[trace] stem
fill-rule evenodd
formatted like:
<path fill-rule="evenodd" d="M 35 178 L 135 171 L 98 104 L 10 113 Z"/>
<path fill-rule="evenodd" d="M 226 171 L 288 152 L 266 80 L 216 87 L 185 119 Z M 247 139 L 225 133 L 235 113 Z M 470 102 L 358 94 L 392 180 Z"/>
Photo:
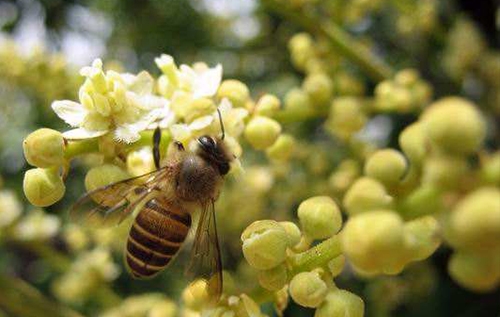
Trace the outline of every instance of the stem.
<path fill-rule="evenodd" d="M 80 314 L 62 305 L 47 298 L 31 285 L 18 278 L 0 275 L 0 307 L 8 313 L 16 316 L 33 317 L 41 316 L 68 317 L 83 317 Z"/>
<path fill-rule="evenodd" d="M 66 146 L 64 155 L 67 160 L 69 160 L 77 156 L 98 151 L 98 146 L 97 138 L 96 138 L 91 139 L 78 141 L 69 141 Z"/>
<path fill-rule="evenodd" d="M 299 272 L 308 271 L 318 267 L 322 267 L 326 265 L 334 258 L 342 254 L 339 237 L 340 236 L 336 235 L 325 240 L 319 244 L 315 246 L 304 252 L 296 254 L 290 257 L 290 264 L 292 269 L 291 276 L 293 276 Z"/>
<path fill-rule="evenodd" d="M 384 80 L 392 77 L 393 71 L 387 64 L 369 51 L 367 47 L 358 42 L 348 33 L 335 23 L 329 20 L 324 20 L 319 22 L 317 17 L 308 16 L 305 12 L 298 12 L 294 11 L 284 3 L 278 0 L 261 0 L 267 7 L 287 19 L 301 26 L 310 32 L 323 36 L 329 39 L 332 45 L 343 55 L 350 60 L 355 63 L 369 75 L 376 82 Z"/>

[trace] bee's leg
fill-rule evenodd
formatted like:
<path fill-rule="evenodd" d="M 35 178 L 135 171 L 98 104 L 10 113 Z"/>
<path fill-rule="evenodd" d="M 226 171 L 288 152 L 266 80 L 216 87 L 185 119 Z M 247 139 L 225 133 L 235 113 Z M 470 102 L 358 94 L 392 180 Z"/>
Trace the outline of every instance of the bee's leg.
<path fill-rule="evenodd" d="M 154 132 L 153 137 L 153 154 L 154 162 L 156 169 L 159 169 L 160 167 L 160 151 L 161 133 L 161 129 L 158 127 L 157 127 Z"/>

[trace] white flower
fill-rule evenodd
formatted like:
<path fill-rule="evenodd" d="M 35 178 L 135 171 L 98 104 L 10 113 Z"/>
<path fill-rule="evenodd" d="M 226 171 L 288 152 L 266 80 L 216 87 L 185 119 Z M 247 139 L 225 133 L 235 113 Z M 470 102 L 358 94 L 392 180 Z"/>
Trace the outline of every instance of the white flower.
<path fill-rule="evenodd" d="M 19 217 L 22 212 L 22 206 L 18 200 L 14 192 L 5 190 L 0 192 L 0 228 L 9 226 L 11 224 Z"/>
<path fill-rule="evenodd" d="M 139 138 L 139 132 L 144 130 L 159 118 L 165 118 L 169 116 L 169 101 L 165 98 L 153 95 L 154 79 L 146 72 L 142 72 L 136 75 L 126 73 L 122 74 L 113 71 L 109 71 L 105 74 L 102 69 L 102 62 L 98 59 L 93 62 L 92 66 L 82 68 L 80 74 L 87 77 L 79 92 L 79 103 L 69 100 L 53 101 L 52 108 L 60 118 L 70 125 L 78 128 L 62 133 L 66 139 L 81 139 L 97 137 L 113 131 L 116 139 L 128 143 L 136 142 Z"/>
<path fill-rule="evenodd" d="M 54 236 L 58 231 L 60 227 L 60 219 L 53 215 L 46 214 L 41 210 L 34 210 L 29 214 L 25 217 L 22 220 L 16 227 L 14 233 L 17 239 L 30 241 L 33 240 L 45 240 L 50 238 Z"/>
<path fill-rule="evenodd" d="M 216 93 L 220 85 L 222 78 L 222 66 L 219 64 L 212 68 L 210 68 L 204 63 L 196 63 L 191 67 L 187 65 L 181 65 L 178 69 L 176 66 L 172 57 L 163 53 L 160 57 L 155 59 L 156 64 L 162 71 L 164 75 L 161 76 L 159 80 L 159 88 L 163 95 L 170 98 L 177 89 L 190 93 L 194 99 L 206 97 L 213 97 Z"/>

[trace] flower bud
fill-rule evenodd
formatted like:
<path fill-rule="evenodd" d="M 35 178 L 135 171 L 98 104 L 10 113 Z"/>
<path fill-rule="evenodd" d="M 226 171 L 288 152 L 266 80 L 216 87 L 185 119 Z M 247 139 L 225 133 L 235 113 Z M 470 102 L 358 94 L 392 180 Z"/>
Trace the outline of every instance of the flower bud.
<path fill-rule="evenodd" d="M 271 220 L 263 220 L 261 221 L 256 221 L 246 228 L 242 234 L 241 239 L 243 243 L 243 254 L 248 263 L 255 268 L 262 270 L 272 269 L 282 263 L 286 258 L 286 250 L 289 244 L 287 233 L 283 227 L 278 222 Z"/>
<path fill-rule="evenodd" d="M 18 199 L 13 191 L 7 190 L 2 190 L 0 193 L 0 229 L 1 229 L 10 225 L 17 219 L 18 219 L 22 212 L 22 206 Z M 299 233 L 300 236 L 300 230 Z"/>
<path fill-rule="evenodd" d="M 58 131 L 46 128 L 42 128 L 35 131 L 28 135 L 23 144 L 24 154 L 27 161 L 30 165 L 42 168 L 47 168 L 55 166 L 61 166 L 64 162 L 64 140 L 62 134 Z"/>
<path fill-rule="evenodd" d="M 289 91 L 285 96 L 284 101 L 284 111 L 294 119 L 303 119 L 311 116 L 313 112 L 312 107 L 312 103 L 311 99 L 308 94 L 303 91 L 303 90 L 298 88 L 294 88 Z"/>
<path fill-rule="evenodd" d="M 325 298 L 327 294 L 328 289 L 326 284 L 321 278 L 317 272 L 301 272 L 294 276 L 291 281 L 289 290 L 292 298 L 295 302 L 302 306 L 307 307 L 313 308 L 317 307 L 322 303 Z"/>
<path fill-rule="evenodd" d="M 362 299 L 356 295 L 345 290 L 331 290 L 327 295 L 324 301 L 320 307 L 316 311 L 314 317 L 363 317 L 364 315 L 364 303 Z"/>
<path fill-rule="evenodd" d="M 177 308 L 176 304 L 172 301 L 167 299 L 164 299 L 155 304 L 151 308 L 148 313 L 148 317 L 173 317 L 178 316 L 177 313 Z"/>
<path fill-rule="evenodd" d="M 331 105 L 327 121 L 325 122 L 325 126 L 328 131 L 343 140 L 350 138 L 354 134 L 363 128 L 367 120 L 366 115 L 362 109 L 361 101 L 357 98 L 353 97 L 341 97 L 334 99 Z"/>
<path fill-rule="evenodd" d="M 425 133 L 423 128 L 423 124 L 418 122 L 412 124 L 408 126 L 403 130 L 399 136 L 399 144 L 402 150 L 411 162 L 414 163 L 420 164 L 424 158 L 427 152 L 426 147 Z"/>
<path fill-rule="evenodd" d="M 329 101 L 332 96 L 333 92 L 333 85 L 331 80 L 326 74 L 322 73 L 314 73 L 307 76 L 304 81 L 302 87 L 305 92 L 309 95 L 314 104 L 320 106 L 325 104 Z"/>
<path fill-rule="evenodd" d="M 310 198 L 304 201 L 299 205 L 298 212 L 300 223 L 306 235 L 313 239 L 324 239 L 332 236 L 338 232 L 342 225 L 342 219 L 339 208 L 331 198 L 326 196 L 319 196 Z"/>
<path fill-rule="evenodd" d="M 500 257 L 497 253 L 489 254 L 457 252 L 452 255 L 452 256 L 448 265 L 448 271 L 452 278 L 458 283 L 464 287 L 477 292 L 487 292 L 496 288 L 500 283 Z"/>
<path fill-rule="evenodd" d="M 337 193 L 344 193 L 352 184 L 360 174 L 360 167 L 358 162 L 354 160 L 350 159 L 345 159 L 340 163 L 338 167 L 330 177 L 329 180 L 330 187 Z"/>
<path fill-rule="evenodd" d="M 425 259 L 432 255 L 439 246 L 441 241 L 439 233 L 440 229 L 440 225 L 434 217 L 430 216 L 425 216 L 406 223 L 404 227 L 405 235 L 405 244 L 412 261 L 416 261 Z"/>
<path fill-rule="evenodd" d="M 292 135 L 285 134 L 281 134 L 278 138 L 273 145 L 266 149 L 266 153 L 268 157 L 274 160 L 281 161 L 287 161 L 290 157 L 293 151 L 295 144 L 295 140 Z"/>
<path fill-rule="evenodd" d="M 346 193 L 343 200 L 343 204 L 347 212 L 351 215 L 357 214 L 365 211 L 383 208 L 390 206 L 392 202 L 392 197 L 388 195 L 383 185 L 373 179 L 366 177 L 358 179 L 350 188 Z"/>
<path fill-rule="evenodd" d="M 119 181 L 123 180 L 129 177 L 128 173 L 117 166 L 112 164 L 106 164 L 99 166 L 95 167 L 88 171 L 85 178 L 85 187 L 88 193 L 96 189 L 110 184 Z M 92 197 L 95 201 L 106 201 L 105 197 L 96 196 L 96 192 Z"/>
<path fill-rule="evenodd" d="M 425 160 L 423 169 L 422 184 L 435 186 L 444 189 L 455 188 L 459 185 L 461 180 L 468 170 L 468 165 L 466 159 L 462 157 L 452 156 L 444 156 L 440 155 L 431 157 Z"/>
<path fill-rule="evenodd" d="M 350 218 L 347 222 L 343 230 L 341 237 L 341 243 L 345 254 L 352 264 L 364 271 L 375 274 L 380 273 L 392 274 L 400 272 L 406 263 L 406 255 L 404 242 L 404 228 L 402 219 L 396 212 L 388 210 L 377 210 L 363 213 Z"/>
<path fill-rule="evenodd" d="M 263 270 L 259 271 L 258 277 L 260 285 L 264 288 L 271 291 L 275 291 L 279 290 L 284 287 L 288 279 L 288 275 L 286 267 L 284 264 L 281 264 L 276 267 L 268 270 Z"/>
<path fill-rule="evenodd" d="M 460 247 L 470 250 L 483 250 L 488 251 L 496 248 L 500 251 L 498 244 L 500 240 L 500 189 L 493 187 L 483 187 L 469 194 L 459 202 L 453 211 L 450 217 L 450 225 L 454 239 Z"/>
<path fill-rule="evenodd" d="M 314 46 L 313 40 L 310 35 L 311 34 L 305 33 L 298 33 L 291 38 L 288 44 L 289 49 L 291 53 L 291 59 L 294 65 L 299 69 L 304 70 L 308 61 L 314 57 L 314 49 L 313 44 Z"/>
<path fill-rule="evenodd" d="M 407 165 L 405 157 L 398 151 L 391 149 L 386 149 L 377 151 L 371 155 L 365 164 L 364 170 L 366 175 L 378 180 L 387 186 L 393 186 L 400 182 L 404 175 L 407 169 Z"/>
<path fill-rule="evenodd" d="M 185 305 L 189 308 L 194 310 L 198 310 L 202 309 L 205 304 L 209 301 L 209 295 L 207 287 L 207 282 L 203 279 L 198 279 L 189 284 L 182 292 L 182 298 Z"/>
<path fill-rule="evenodd" d="M 345 265 L 345 256 L 343 255 L 341 255 L 334 258 L 328 262 L 328 267 L 330 274 L 334 277 L 338 276 L 342 271 Z"/>
<path fill-rule="evenodd" d="M 465 99 L 457 97 L 447 97 L 434 102 L 422 115 L 422 119 L 425 126 L 425 132 L 429 140 L 439 148 L 451 154 L 470 154 L 476 151 L 481 145 L 485 137 L 486 129 L 486 125 L 476 105 Z"/>
<path fill-rule="evenodd" d="M 234 107 L 244 107 L 249 100 L 250 96 L 248 87 L 243 83 L 237 80 L 224 80 L 221 84 L 217 93 L 217 97 L 221 100 L 227 97 Z"/>
<path fill-rule="evenodd" d="M 154 160 L 152 151 L 150 147 L 145 147 L 137 151 L 130 152 L 127 157 L 126 163 L 127 167 L 127 171 L 133 176 L 139 176 L 155 170 Z"/>
<path fill-rule="evenodd" d="M 56 170 L 50 169 L 35 168 L 27 171 L 24 176 L 23 187 L 24 192 L 29 202 L 35 206 L 42 207 L 50 206 L 61 199 L 64 195 L 65 191 L 65 186 L 63 181 Z"/>
<path fill-rule="evenodd" d="M 484 182 L 488 184 L 493 185 L 500 186 L 500 150 L 490 156 L 486 157 L 481 163 L 481 176 Z"/>
<path fill-rule="evenodd" d="M 405 218 L 415 218 L 419 216 L 427 215 L 436 213 L 442 209 L 442 200 L 441 198 L 442 190 L 430 184 L 426 184 L 428 185 L 423 185 L 415 189 L 408 195 L 404 199 L 399 206 L 401 214 L 404 214 Z"/>
<path fill-rule="evenodd" d="M 247 140 L 255 149 L 262 150 L 267 148 L 274 144 L 278 138 L 281 132 L 281 128 L 280 124 L 276 121 L 272 119 L 265 117 L 257 116 L 252 118 L 245 128 L 244 135 Z"/>
<path fill-rule="evenodd" d="M 293 247 L 299 243 L 301 239 L 301 232 L 297 225 L 295 223 L 288 221 L 281 221 L 283 222 L 279 222 L 279 223 L 285 230 L 287 234 L 289 243 L 289 247 Z"/>
<path fill-rule="evenodd" d="M 275 96 L 270 94 L 265 94 L 267 95 L 262 96 L 258 101 L 255 108 L 255 113 L 258 115 L 264 116 L 271 117 L 280 109 L 281 103 L 279 99 Z"/>

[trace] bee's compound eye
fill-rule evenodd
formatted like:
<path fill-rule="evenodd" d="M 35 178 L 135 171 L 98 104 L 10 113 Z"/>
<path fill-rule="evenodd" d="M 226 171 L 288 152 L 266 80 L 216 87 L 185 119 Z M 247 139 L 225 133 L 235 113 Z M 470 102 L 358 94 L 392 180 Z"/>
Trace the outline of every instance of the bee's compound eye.
<path fill-rule="evenodd" d="M 202 147 L 207 149 L 210 148 L 212 149 L 216 147 L 216 143 L 214 139 L 211 137 L 206 135 L 199 137 L 198 141 Z"/>

